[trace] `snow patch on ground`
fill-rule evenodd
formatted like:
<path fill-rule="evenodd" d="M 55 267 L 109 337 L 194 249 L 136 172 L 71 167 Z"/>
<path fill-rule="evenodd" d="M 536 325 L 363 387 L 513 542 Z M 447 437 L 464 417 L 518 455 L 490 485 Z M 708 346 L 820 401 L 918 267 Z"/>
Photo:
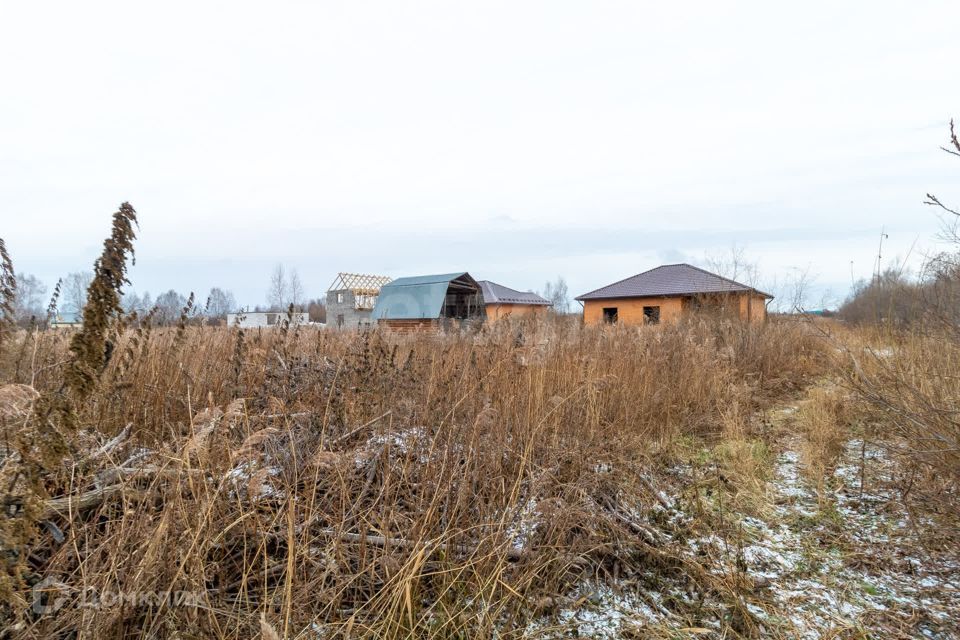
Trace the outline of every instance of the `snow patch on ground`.
<path fill-rule="evenodd" d="M 583 586 L 569 598 L 570 602 L 560 609 L 551 621 L 541 620 L 527 628 L 527 637 L 556 639 L 574 637 L 589 638 L 599 640 L 618 640 L 624 637 L 624 631 L 642 629 L 645 625 L 661 625 L 669 614 L 659 603 L 661 595 L 655 592 L 644 593 L 626 590 L 618 591 L 606 585 L 590 583 Z"/>
<path fill-rule="evenodd" d="M 245 461 L 226 472 L 225 479 L 231 486 L 230 496 L 244 495 L 250 498 L 269 498 L 282 499 L 286 495 L 283 490 L 277 489 L 270 484 L 270 479 L 279 475 L 281 470 L 277 467 L 265 467 L 255 462 Z"/>
<path fill-rule="evenodd" d="M 851 441 L 833 476 L 829 495 L 819 497 L 801 478 L 799 457 L 793 449 L 780 454 L 772 487 L 776 493 L 775 523 L 748 517 L 741 521 L 753 542 L 739 551 L 739 564 L 756 584 L 765 588 L 776 610 L 787 613 L 787 626 L 803 638 L 815 638 L 856 625 L 857 618 L 882 612 L 907 621 L 920 614 L 914 630 L 930 638 L 954 637 L 956 612 L 960 610 L 960 584 L 955 561 L 927 562 L 917 557 L 908 515 L 883 485 L 892 475 L 892 465 L 882 449 Z M 782 621 L 758 608 L 751 610 L 762 621 L 781 626 Z M 865 477 L 874 479 L 860 490 L 861 460 L 867 460 Z M 702 542 L 715 546 L 711 539 Z"/>
<path fill-rule="evenodd" d="M 939 639 L 960 637 L 957 620 L 960 609 L 960 566 L 955 557 L 919 557 L 914 524 L 889 485 L 897 469 L 882 448 L 851 440 L 821 495 L 804 480 L 797 443 L 791 441 L 778 457 L 770 487 L 773 508 L 763 517 L 739 516 L 739 535 L 723 537 L 716 531 L 685 541 L 675 540 L 662 530 L 670 547 L 719 576 L 741 576 L 754 586 L 744 592 L 744 606 L 760 626 L 760 633 L 811 639 L 863 630 L 897 627 L 917 636 Z M 687 601 L 685 590 L 656 577 L 648 583 L 660 585 L 657 590 L 646 590 L 635 581 L 611 587 L 593 583 L 582 585 L 553 615 L 538 621 L 527 632 L 542 638 L 580 637 L 599 638 L 645 637 L 641 630 L 688 628 L 689 622 L 659 603 Z M 714 601 L 698 616 L 696 637 L 721 637 L 721 621 L 730 614 L 728 607 Z M 691 515 L 678 510 L 666 520 L 691 522 Z M 686 478 L 688 470 L 677 470 L 675 475 Z M 658 504 L 650 513 L 664 510 Z"/>
<path fill-rule="evenodd" d="M 412 453 L 419 453 L 418 460 L 421 464 L 429 463 L 430 459 L 426 451 L 427 447 L 427 431 L 422 427 L 411 427 L 371 435 L 364 444 L 356 449 L 354 456 L 355 468 L 365 467 L 372 457 L 379 455 L 384 449 L 389 450 L 390 455 L 396 457 L 402 457 Z"/>
<path fill-rule="evenodd" d="M 534 498 L 530 498 L 525 503 L 507 529 L 507 535 L 511 542 L 512 547 L 516 550 L 521 551 L 527 548 L 531 542 L 536 532 L 539 525 L 541 516 L 538 510 L 538 501 Z"/>

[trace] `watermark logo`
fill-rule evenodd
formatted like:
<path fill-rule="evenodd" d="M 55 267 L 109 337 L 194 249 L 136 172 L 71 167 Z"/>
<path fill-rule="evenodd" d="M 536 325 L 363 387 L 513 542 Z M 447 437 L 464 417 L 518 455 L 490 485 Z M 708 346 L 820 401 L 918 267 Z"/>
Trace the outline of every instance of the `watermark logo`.
<path fill-rule="evenodd" d="M 150 608 L 165 606 L 170 608 L 185 607 L 196 607 L 202 605 L 202 594 L 189 591 L 109 591 L 99 592 L 95 587 L 88 587 L 79 591 L 77 599 L 70 601 L 70 587 L 52 577 L 47 577 L 32 587 L 32 611 L 38 615 L 47 615 L 56 613 L 69 605 L 75 608 L 100 610 L 124 606 Z"/>
<path fill-rule="evenodd" d="M 52 577 L 46 577 L 41 581 L 34 585 L 32 589 L 32 609 L 35 614 L 40 615 L 52 614 L 60 610 L 66 603 L 68 599 L 67 590 L 67 586 Z"/>

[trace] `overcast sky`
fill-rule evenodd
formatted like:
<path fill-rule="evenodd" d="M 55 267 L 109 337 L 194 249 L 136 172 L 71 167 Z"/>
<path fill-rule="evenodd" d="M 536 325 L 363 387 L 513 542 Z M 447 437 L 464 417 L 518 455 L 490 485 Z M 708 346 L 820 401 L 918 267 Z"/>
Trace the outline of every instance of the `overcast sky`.
<path fill-rule="evenodd" d="M 882 226 L 888 231 L 883 260 L 905 258 L 914 265 L 934 247 L 939 218 L 921 202 L 928 191 L 960 204 L 960 162 L 942 151 L 950 116 L 960 119 L 960 2 L 601 2 L 362 2 L 6 2 L 0 10 L 0 231 L 19 270 L 36 274 L 50 285 L 70 271 L 90 268 L 119 202 L 130 200 L 141 218 L 133 289 L 195 291 L 202 300 L 212 285 L 232 289 L 242 304 L 263 303 L 271 266 L 280 261 L 298 270 L 310 296 L 321 296 L 339 270 L 400 276 L 463 270 L 526 291 L 562 274 L 576 295 L 666 262 L 695 261 L 738 242 L 760 264 L 763 280 L 781 282 L 792 269 L 810 267 L 821 287 L 842 298 L 854 277 L 870 276 Z"/>

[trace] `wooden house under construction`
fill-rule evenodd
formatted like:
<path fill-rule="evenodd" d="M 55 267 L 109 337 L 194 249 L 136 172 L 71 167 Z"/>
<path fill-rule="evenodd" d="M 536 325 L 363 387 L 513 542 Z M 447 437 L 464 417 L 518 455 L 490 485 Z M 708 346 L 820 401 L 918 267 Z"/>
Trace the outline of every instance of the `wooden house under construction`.
<path fill-rule="evenodd" d="M 466 272 L 398 278 L 382 287 L 371 316 L 372 320 L 390 329 L 399 330 L 413 330 L 450 328 L 474 321 L 481 322 L 485 319 L 485 307 L 480 285 Z"/>
<path fill-rule="evenodd" d="M 391 282 L 390 277 L 364 274 L 340 273 L 327 291 L 326 300 L 327 326 L 336 329 L 356 329 L 370 324 L 372 314 L 382 287 Z"/>

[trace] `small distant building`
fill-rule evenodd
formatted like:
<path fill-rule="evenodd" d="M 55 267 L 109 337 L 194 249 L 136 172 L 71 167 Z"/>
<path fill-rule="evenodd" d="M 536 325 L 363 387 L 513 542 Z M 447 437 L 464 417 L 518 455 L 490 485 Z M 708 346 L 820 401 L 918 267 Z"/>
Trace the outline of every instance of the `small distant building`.
<path fill-rule="evenodd" d="M 583 303 L 583 320 L 588 325 L 620 323 L 634 325 L 677 321 L 687 313 L 718 313 L 739 316 L 743 321 L 762 322 L 766 319 L 766 302 L 774 297 L 749 286 L 687 264 L 674 264 L 661 266 L 582 295 L 575 299 Z"/>
<path fill-rule="evenodd" d="M 485 317 L 485 307 L 480 285 L 466 272 L 399 278 L 382 287 L 372 314 L 371 319 L 381 325 L 394 330 L 411 330 L 447 328 L 471 321 L 482 322 Z"/>
<path fill-rule="evenodd" d="M 371 324 L 371 316 L 382 287 L 392 281 L 389 277 L 374 275 L 345 273 L 341 272 L 327 291 L 326 302 L 327 326 L 336 329 L 353 329 Z"/>
<path fill-rule="evenodd" d="M 67 329 L 71 328 L 78 329 L 82 328 L 82 314 L 78 312 L 58 312 L 53 320 L 51 321 L 49 327 L 57 329 Z"/>
<path fill-rule="evenodd" d="M 487 280 L 478 281 L 481 288 L 487 321 L 494 321 L 507 316 L 517 317 L 531 315 L 543 316 L 552 305 L 550 301 L 533 292 L 521 292 Z"/>
<path fill-rule="evenodd" d="M 270 327 L 281 325 L 289 319 L 292 325 L 301 325 L 309 323 L 309 318 L 307 313 L 303 312 L 296 312 L 291 315 L 286 312 L 249 312 L 227 313 L 227 326 L 245 328 Z"/>

